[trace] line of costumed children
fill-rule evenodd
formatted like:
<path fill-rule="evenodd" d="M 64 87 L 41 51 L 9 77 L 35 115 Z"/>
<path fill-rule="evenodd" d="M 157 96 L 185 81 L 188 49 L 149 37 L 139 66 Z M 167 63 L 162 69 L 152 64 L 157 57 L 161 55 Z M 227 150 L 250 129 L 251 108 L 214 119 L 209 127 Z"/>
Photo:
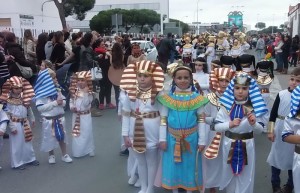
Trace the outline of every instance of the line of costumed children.
<path fill-rule="evenodd" d="M 7 126 L 10 131 L 10 147 L 11 167 L 17 169 L 23 170 L 28 165 L 36 166 L 40 164 L 36 159 L 32 144 L 33 134 L 31 127 L 35 127 L 35 118 L 30 105 L 32 100 L 35 101 L 37 109 L 40 113 L 42 122 L 42 134 L 41 151 L 49 153 L 49 164 L 57 163 L 54 154 L 54 149 L 60 146 L 62 153 L 62 161 L 69 163 L 73 160 L 66 152 L 67 138 L 67 131 L 65 126 L 64 109 L 65 103 L 65 98 L 61 93 L 56 78 L 55 72 L 49 68 L 43 68 L 39 73 L 34 90 L 27 80 L 21 77 L 13 76 L 4 83 L 0 97 L 1 103 L 1 109 L 0 113 L 1 117 L 0 126 L 0 148 L 2 147 L 3 141 L 3 135 Z M 70 90 L 71 94 L 70 106 L 73 113 L 72 136 L 73 134 L 72 147 L 73 157 L 81 157 L 87 155 L 94 156 L 94 147 L 91 116 L 90 112 L 92 97 L 92 91 L 91 76 L 90 72 L 83 71 L 75 74 L 72 78 Z"/>

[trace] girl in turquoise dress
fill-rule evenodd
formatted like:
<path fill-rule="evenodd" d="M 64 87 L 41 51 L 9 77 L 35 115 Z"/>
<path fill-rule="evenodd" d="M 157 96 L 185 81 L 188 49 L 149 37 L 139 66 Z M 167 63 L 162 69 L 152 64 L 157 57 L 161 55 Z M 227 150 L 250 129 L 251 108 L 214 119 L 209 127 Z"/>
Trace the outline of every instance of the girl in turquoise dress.
<path fill-rule="evenodd" d="M 190 68 L 185 66 L 177 66 L 173 73 L 173 81 L 171 90 L 168 94 L 164 94 L 158 97 L 158 100 L 163 106 L 161 110 L 160 143 L 160 148 L 164 151 L 162 159 L 162 187 L 173 191 L 173 193 L 177 193 L 179 188 L 185 189 L 189 193 L 195 190 L 202 190 L 202 160 L 201 155 L 197 152 L 202 152 L 205 146 L 205 126 L 202 107 L 209 101 L 199 94 L 195 88 L 193 83 L 192 72 Z"/>

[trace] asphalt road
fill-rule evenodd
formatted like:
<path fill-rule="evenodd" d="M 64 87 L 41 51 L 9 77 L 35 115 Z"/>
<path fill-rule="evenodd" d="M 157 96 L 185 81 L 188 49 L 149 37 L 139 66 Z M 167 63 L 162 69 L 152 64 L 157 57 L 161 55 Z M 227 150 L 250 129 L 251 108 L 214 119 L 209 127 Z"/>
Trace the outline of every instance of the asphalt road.
<path fill-rule="evenodd" d="M 94 134 L 96 150 L 95 149 L 96 157 L 86 157 L 78 159 L 73 158 L 73 163 L 69 164 L 62 162 L 60 159 L 61 154 L 59 149 L 55 150 L 56 159 L 57 163 L 53 165 L 48 165 L 48 157 L 47 153 L 40 152 L 39 148 L 41 141 L 41 126 L 38 115 L 36 114 L 37 125 L 34 129 L 34 147 L 37 158 L 40 162 L 40 166 L 31 166 L 22 171 L 16 170 L 10 168 L 9 148 L 9 139 L 4 139 L 4 147 L 0 155 L 0 165 L 4 168 L 0 172 L 0 193 L 137 193 L 139 189 L 132 187 L 127 184 L 128 177 L 126 175 L 126 157 L 119 156 L 120 144 L 120 123 L 117 118 L 115 110 L 103 110 L 103 117 L 93 118 Z M 256 149 L 256 161 L 255 193 L 271 193 L 270 174 L 270 166 L 265 162 L 269 153 L 271 144 L 267 139 L 265 134 L 255 135 Z M 288 80 L 288 75 L 277 75 L 271 87 L 272 98 L 274 99 L 277 93 L 283 88 L 287 88 Z M 66 116 L 69 141 L 71 141 L 70 131 L 71 121 L 71 113 L 67 111 Z M 169 192 L 161 189 L 156 189 L 156 193 L 164 193 Z M 284 171 L 282 183 L 284 183 L 287 175 Z M 71 156 L 70 146 L 68 146 L 68 151 Z"/>

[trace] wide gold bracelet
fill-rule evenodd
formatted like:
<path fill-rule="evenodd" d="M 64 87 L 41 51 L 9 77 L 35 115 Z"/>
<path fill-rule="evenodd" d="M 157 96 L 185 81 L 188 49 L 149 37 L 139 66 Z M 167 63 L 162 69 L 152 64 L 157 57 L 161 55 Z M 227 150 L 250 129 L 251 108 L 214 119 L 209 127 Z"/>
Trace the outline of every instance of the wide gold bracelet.
<path fill-rule="evenodd" d="M 159 125 L 164 126 L 168 125 L 167 124 L 167 117 L 165 116 L 161 116 L 161 124 Z"/>
<path fill-rule="evenodd" d="M 205 121 L 205 116 L 202 114 L 197 114 L 197 122 L 200 123 L 204 123 Z"/>
<path fill-rule="evenodd" d="M 270 133 L 274 133 L 275 123 L 276 122 L 269 122 L 268 125 L 267 132 Z"/>

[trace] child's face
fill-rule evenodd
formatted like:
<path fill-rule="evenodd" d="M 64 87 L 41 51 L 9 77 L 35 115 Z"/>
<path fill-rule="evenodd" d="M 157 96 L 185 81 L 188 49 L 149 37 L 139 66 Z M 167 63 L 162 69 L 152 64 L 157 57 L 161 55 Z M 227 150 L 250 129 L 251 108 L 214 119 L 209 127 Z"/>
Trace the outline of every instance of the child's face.
<path fill-rule="evenodd" d="M 83 88 L 87 87 L 87 82 L 83 79 L 79 79 L 77 84 L 80 89 L 85 89 Z"/>
<path fill-rule="evenodd" d="M 146 89 L 151 88 L 152 84 L 152 76 L 148 74 L 141 73 L 140 72 L 137 76 L 138 87 L 143 90 L 144 89 Z"/>
<path fill-rule="evenodd" d="M 21 94 L 22 90 L 22 87 L 14 87 L 16 88 L 12 88 L 12 93 L 16 95 L 17 95 Z"/>
<path fill-rule="evenodd" d="M 298 76 L 294 76 L 292 74 L 289 82 L 289 86 L 290 90 L 291 90 L 295 89 L 299 84 L 300 86 L 300 77 Z"/>
<path fill-rule="evenodd" d="M 203 64 L 198 62 L 195 62 L 195 67 L 196 71 L 203 71 Z"/>
<path fill-rule="evenodd" d="M 192 80 L 192 78 L 188 70 L 184 70 L 185 69 L 181 70 L 178 70 L 175 75 L 173 79 L 178 88 L 182 89 L 183 90 L 189 88 Z"/>
<path fill-rule="evenodd" d="M 226 89 L 229 83 L 229 81 L 225 79 L 219 79 L 220 92 L 221 90 L 222 94 Z"/>
<path fill-rule="evenodd" d="M 234 88 L 234 95 L 236 100 L 239 101 L 243 101 L 247 99 L 249 92 L 249 86 L 235 85 Z"/>
<path fill-rule="evenodd" d="M 46 66 L 44 62 L 42 62 L 40 68 L 41 71 L 46 69 Z"/>

